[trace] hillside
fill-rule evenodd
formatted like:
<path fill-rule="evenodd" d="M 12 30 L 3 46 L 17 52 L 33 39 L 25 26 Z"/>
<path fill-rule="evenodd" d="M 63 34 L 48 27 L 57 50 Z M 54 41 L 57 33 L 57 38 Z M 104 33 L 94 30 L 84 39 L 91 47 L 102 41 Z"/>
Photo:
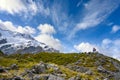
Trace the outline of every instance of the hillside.
<path fill-rule="evenodd" d="M 110 57 L 104 56 L 103 54 L 97 53 L 79 53 L 81 54 L 73 53 L 69 54 L 59 53 L 48 53 L 40 52 L 42 53 L 34 54 L 18 54 L 4 55 L 0 55 L 0 80 L 120 80 L 120 62 Z"/>

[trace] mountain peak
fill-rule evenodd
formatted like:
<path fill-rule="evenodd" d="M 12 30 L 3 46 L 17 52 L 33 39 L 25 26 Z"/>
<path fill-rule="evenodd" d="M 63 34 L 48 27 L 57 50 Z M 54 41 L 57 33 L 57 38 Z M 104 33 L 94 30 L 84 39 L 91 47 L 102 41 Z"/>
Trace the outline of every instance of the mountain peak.
<path fill-rule="evenodd" d="M 41 43 L 34 39 L 31 35 L 27 34 L 19 33 L 20 32 L 15 32 L 7 30 L 4 30 L 0 28 L 0 51 L 1 49 L 4 53 L 9 54 L 20 52 L 18 53 L 32 53 L 45 52 L 43 51 L 48 52 L 53 52 L 58 51 L 54 49 L 48 46 L 49 47 L 46 47 L 47 45 L 43 43 Z"/>

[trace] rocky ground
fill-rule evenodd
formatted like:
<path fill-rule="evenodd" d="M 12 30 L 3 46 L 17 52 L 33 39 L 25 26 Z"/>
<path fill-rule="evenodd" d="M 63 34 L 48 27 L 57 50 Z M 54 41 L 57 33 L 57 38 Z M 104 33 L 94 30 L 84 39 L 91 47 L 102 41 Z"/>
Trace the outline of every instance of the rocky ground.
<path fill-rule="evenodd" d="M 52 61 L 51 59 L 46 61 L 42 60 L 40 60 L 39 62 L 38 57 L 40 58 L 45 57 L 42 53 L 39 53 L 39 55 L 41 54 L 42 56 L 38 56 L 36 53 L 35 55 L 33 54 L 27 55 L 28 58 L 26 58 L 25 59 L 25 54 L 22 55 L 22 57 L 19 56 L 20 58 L 14 58 L 17 55 L 13 56 L 14 55 L 10 56 L 0 56 L 0 64 L 0 80 L 120 80 L 120 62 L 114 59 L 103 55 L 98 53 L 91 53 L 71 54 L 58 54 L 56 53 L 54 54 L 55 55 L 57 55 L 52 57 L 60 58 L 58 62 L 58 59 L 54 60 L 57 62 Z M 45 53 L 43 54 L 47 54 L 46 58 L 43 59 L 46 59 L 51 58 L 47 56 L 52 55 L 53 55 L 52 53 Z M 22 58 L 27 61 L 25 61 L 21 63 L 20 60 L 22 59 L 19 59 Z M 71 59 L 72 57 L 76 59 L 73 62 Z M 30 59 L 33 59 L 34 57 L 34 60 L 32 61 L 30 60 L 28 63 L 29 58 Z M 63 60 L 61 56 L 64 56 L 65 60 Z M 69 63 L 69 58 L 72 61 L 70 62 Z M 38 61 L 34 61 L 37 59 Z M 13 59 L 12 58 L 10 57 L 13 57 Z M 5 65 L 8 64 L 10 65 Z M 17 60 L 17 64 L 16 62 Z M 66 56 L 68 57 L 65 57 Z M 12 64 L 11 62 L 12 61 Z M 62 62 L 63 61 L 65 62 Z"/>

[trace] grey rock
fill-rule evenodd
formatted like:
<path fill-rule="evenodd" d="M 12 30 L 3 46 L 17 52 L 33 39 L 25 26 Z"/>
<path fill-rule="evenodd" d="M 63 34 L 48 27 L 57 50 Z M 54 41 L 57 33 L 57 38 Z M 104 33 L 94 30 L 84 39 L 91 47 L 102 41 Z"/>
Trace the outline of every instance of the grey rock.
<path fill-rule="evenodd" d="M 107 61 L 105 60 L 107 59 L 101 58 L 97 61 L 99 61 L 100 65 L 104 65 Z"/>
<path fill-rule="evenodd" d="M 102 66 L 98 66 L 97 70 L 102 73 L 109 74 L 111 76 L 115 75 L 113 74 L 115 73 L 107 70 L 103 67 Z"/>
<path fill-rule="evenodd" d="M 108 78 L 104 78 L 106 79 L 102 79 L 105 80 L 110 80 Z"/>
<path fill-rule="evenodd" d="M 60 70 L 59 69 L 59 67 L 54 64 L 47 64 L 47 68 L 50 69 L 51 68 L 56 71 Z"/>
<path fill-rule="evenodd" d="M 119 64 L 116 62 L 112 61 L 112 62 L 116 69 L 117 68 L 120 72 L 120 64 Z"/>
<path fill-rule="evenodd" d="M 33 80 L 66 80 L 64 78 L 51 74 L 43 74 L 41 75 L 35 75 L 33 78 Z"/>
<path fill-rule="evenodd" d="M 100 72 L 105 72 L 106 71 L 102 66 L 98 66 L 97 70 Z"/>
<path fill-rule="evenodd" d="M 31 79 L 33 79 L 34 73 L 30 70 L 26 70 L 27 76 Z"/>
<path fill-rule="evenodd" d="M 95 62 L 93 63 L 97 66 L 100 66 L 101 64 L 98 60 Z"/>
<path fill-rule="evenodd" d="M 47 65 L 45 63 L 41 62 L 37 65 L 35 65 L 32 69 L 33 73 L 40 74 L 41 73 L 45 73 L 47 68 Z"/>
<path fill-rule="evenodd" d="M 41 79 L 40 75 L 35 75 L 32 80 L 40 80 Z"/>
<path fill-rule="evenodd" d="M 76 66 L 68 65 L 67 67 L 72 70 L 83 73 L 87 72 L 87 71 L 90 69 L 82 66 L 80 66 L 74 65 Z"/>
<path fill-rule="evenodd" d="M 47 74 L 43 74 L 45 75 L 35 75 L 33 78 L 33 80 L 48 80 L 49 75 Z"/>
<path fill-rule="evenodd" d="M 78 61 L 73 64 L 77 65 L 80 64 L 81 60 L 78 60 Z"/>
<path fill-rule="evenodd" d="M 85 72 L 85 74 L 90 75 L 94 74 L 93 73 L 91 70 L 87 70 L 89 71 Z"/>
<path fill-rule="evenodd" d="M 18 68 L 17 64 L 12 64 L 10 67 L 10 68 L 16 70 L 14 69 L 18 69 Z"/>
<path fill-rule="evenodd" d="M 67 80 L 75 80 L 75 77 L 72 77 Z"/>
<path fill-rule="evenodd" d="M 53 75 L 50 74 L 48 78 L 48 80 L 66 80 L 64 78 Z"/>
<path fill-rule="evenodd" d="M 58 74 L 58 73 L 54 75 L 61 77 L 66 77 L 68 75 L 61 73 L 63 74 Z"/>
<path fill-rule="evenodd" d="M 81 75 L 77 75 L 77 76 L 72 77 L 67 80 L 82 80 L 80 76 Z"/>
<path fill-rule="evenodd" d="M 118 73 L 114 73 L 114 80 L 120 80 L 120 72 L 116 72 Z"/>

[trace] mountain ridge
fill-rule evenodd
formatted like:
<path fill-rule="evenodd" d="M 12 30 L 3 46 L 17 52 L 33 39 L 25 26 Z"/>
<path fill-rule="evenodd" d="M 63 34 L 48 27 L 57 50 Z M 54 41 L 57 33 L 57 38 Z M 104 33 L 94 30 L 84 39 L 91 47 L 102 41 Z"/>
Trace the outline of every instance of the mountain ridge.
<path fill-rule="evenodd" d="M 33 38 L 33 37 L 28 34 L 19 33 L 17 32 L 13 32 L 8 30 L 4 30 L 0 28 L 0 50 L 7 54 L 18 53 L 31 53 L 46 52 L 57 52 L 59 51 L 43 43 L 39 42 Z"/>

